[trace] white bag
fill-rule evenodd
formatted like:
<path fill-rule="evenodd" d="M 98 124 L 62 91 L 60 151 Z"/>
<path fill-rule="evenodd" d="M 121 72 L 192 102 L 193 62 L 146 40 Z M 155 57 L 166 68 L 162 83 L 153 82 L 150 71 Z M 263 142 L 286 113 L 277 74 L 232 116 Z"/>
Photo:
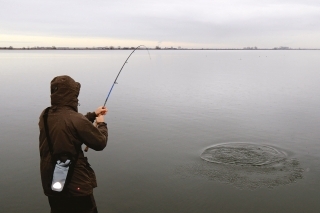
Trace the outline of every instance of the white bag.
<path fill-rule="evenodd" d="M 56 163 L 55 168 L 53 174 L 53 178 L 51 186 L 51 189 L 54 191 L 60 192 L 63 190 L 66 180 L 69 169 L 71 162 L 70 160 L 67 160 L 65 163 L 59 160 Z"/>

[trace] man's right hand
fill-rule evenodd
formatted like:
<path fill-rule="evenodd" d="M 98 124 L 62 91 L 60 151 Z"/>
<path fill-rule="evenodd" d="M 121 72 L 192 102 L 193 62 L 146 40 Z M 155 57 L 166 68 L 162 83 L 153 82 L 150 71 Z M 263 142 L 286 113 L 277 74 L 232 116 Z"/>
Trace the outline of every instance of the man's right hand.
<path fill-rule="evenodd" d="M 98 107 L 95 111 L 96 116 L 99 116 L 100 114 L 105 115 L 107 114 L 108 110 L 105 106 L 102 106 Z"/>

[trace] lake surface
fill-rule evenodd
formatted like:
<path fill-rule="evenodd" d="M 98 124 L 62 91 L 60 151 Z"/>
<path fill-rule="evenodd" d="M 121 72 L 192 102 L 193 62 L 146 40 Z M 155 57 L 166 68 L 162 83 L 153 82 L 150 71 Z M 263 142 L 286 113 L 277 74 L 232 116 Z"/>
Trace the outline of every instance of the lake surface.
<path fill-rule="evenodd" d="M 260 213 L 281 212 L 299 213 L 304 212 L 320 212 L 320 128 L 320 51 L 150 51 L 150 58 L 147 50 L 139 50 L 132 55 L 122 72 L 107 103 L 109 112 L 106 118 L 109 130 L 109 140 L 106 149 L 101 152 L 90 151 L 86 154 L 97 176 L 98 186 L 94 191 L 99 212 L 161 213 L 228 212 Z M 38 134 L 38 119 L 42 110 L 50 105 L 49 83 L 56 75 L 69 75 L 81 84 L 79 113 L 91 111 L 102 105 L 117 74 L 131 51 L 4 51 L 0 52 L 0 135 L 1 177 L 0 212 L 26 212 L 41 213 L 50 211 L 48 202 L 42 191 L 39 169 Z M 204 161 L 201 156 L 207 149 L 215 153 L 213 162 Z M 268 165 L 250 165 L 250 159 L 256 159 L 260 163 L 259 154 Z M 267 160 L 268 156 L 273 157 L 272 162 Z"/>

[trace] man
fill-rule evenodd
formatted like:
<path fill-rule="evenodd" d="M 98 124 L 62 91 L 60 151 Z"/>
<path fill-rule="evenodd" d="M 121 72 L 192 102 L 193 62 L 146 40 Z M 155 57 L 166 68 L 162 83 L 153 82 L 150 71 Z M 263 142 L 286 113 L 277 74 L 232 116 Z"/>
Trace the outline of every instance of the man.
<path fill-rule="evenodd" d="M 84 116 L 78 112 L 78 97 L 80 89 L 80 83 L 76 82 L 69 76 L 57 76 L 51 82 L 51 106 L 47 114 L 47 133 L 45 126 L 44 117 L 45 111 L 41 112 L 39 123 L 40 134 L 39 138 L 40 162 L 40 167 L 42 183 L 44 193 L 48 198 L 52 213 L 98 213 L 93 195 L 93 188 L 97 187 L 95 174 L 83 153 L 81 146 L 83 144 L 94 150 L 99 151 L 103 150 L 106 146 L 108 138 L 108 131 L 106 123 L 104 121 L 104 116 L 108 110 L 104 107 L 100 107 L 94 112 L 89 112 Z M 56 160 L 66 161 L 71 156 L 75 163 L 73 171 L 69 174 L 70 178 L 62 192 L 53 191 L 51 187 L 52 184 L 53 172 Z M 93 125 L 94 120 L 96 120 L 96 126 Z"/>

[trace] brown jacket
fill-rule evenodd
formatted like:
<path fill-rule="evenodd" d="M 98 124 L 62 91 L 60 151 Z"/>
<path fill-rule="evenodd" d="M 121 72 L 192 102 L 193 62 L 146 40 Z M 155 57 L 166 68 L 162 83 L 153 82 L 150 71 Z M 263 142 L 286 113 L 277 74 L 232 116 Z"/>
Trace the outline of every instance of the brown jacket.
<path fill-rule="evenodd" d="M 105 122 L 99 123 L 96 128 L 92 123 L 96 116 L 94 112 L 88 113 L 84 116 L 77 112 L 78 100 L 77 98 L 80 90 L 80 84 L 76 82 L 68 76 L 58 76 L 51 81 L 51 108 L 48 114 L 48 127 L 52 145 L 54 157 L 58 156 L 63 153 L 70 153 L 74 158 L 78 157 L 71 180 L 67 186 L 66 195 L 69 196 L 85 196 L 93 193 L 93 188 L 97 186 L 95 174 L 84 156 L 81 146 L 83 144 L 94 150 L 99 151 L 103 150 L 107 144 L 108 136 L 108 130 Z M 40 133 L 39 137 L 40 161 L 40 169 L 43 189 L 46 196 L 55 196 L 60 193 L 53 193 L 51 186 L 53 168 L 52 157 L 50 153 L 45 131 L 43 117 L 43 112 L 42 112 L 39 119 L 39 125 Z"/>

